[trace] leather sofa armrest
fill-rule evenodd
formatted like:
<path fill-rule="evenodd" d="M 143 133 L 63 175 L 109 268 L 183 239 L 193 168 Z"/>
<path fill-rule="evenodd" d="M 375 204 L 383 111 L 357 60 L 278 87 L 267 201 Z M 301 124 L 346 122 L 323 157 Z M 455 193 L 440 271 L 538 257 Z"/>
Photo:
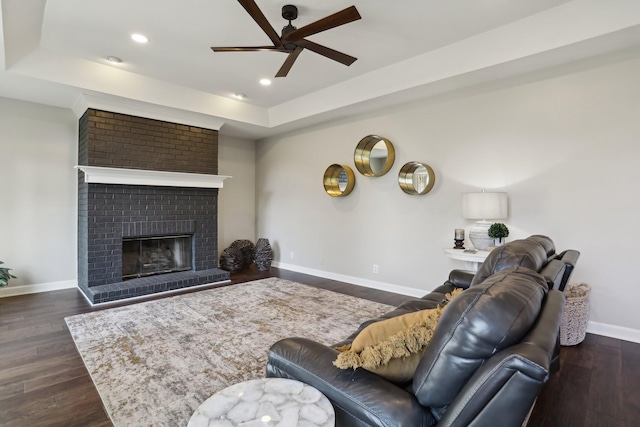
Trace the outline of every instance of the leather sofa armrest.
<path fill-rule="evenodd" d="M 467 289 L 470 285 L 472 281 L 475 274 L 473 271 L 456 269 L 450 272 L 448 281 L 444 284 L 449 284 L 455 287 L 460 288 Z"/>
<path fill-rule="evenodd" d="M 565 263 L 575 267 L 575 266 L 580 255 L 580 252 L 576 250 L 569 249 L 557 254 L 556 259 L 558 259 Z"/>
<path fill-rule="evenodd" d="M 350 370 L 341 370 L 332 365 L 338 354 L 334 349 L 305 338 L 287 338 L 274 344 L 268 352 L 267 377 L 279 377 L 299 380 L 314 387 L 323 393 L 332 403 L 336 411 L 337 425 L 364 426 L 425 426 L 435 424 L 435 420 L 418 402 L 412 394 L 379 376 L 363 369 Z"/>
<path fill-rule="evenodd" d="M 566 268 L 560 285 L 558 289 L 563 292 L 567 284 L 575 266 L 580 255 L 579 251 L 569 249 L 571 250 L 566 250 L 557 255 L 557 259 L 566 264 Z"/>
<path fill-rule="evenodd" d="M 556 259 L 553 259 L 545 265 L 545 267 L 539 273 L 544 277 L 549 289 L 554 289 L 558 290 L 561 286 L 564 275 L 567 265 L 561 261 Z"/>
<path fill-rule="evenodd" d="M 498 353 L 482 365 L 460 392 L 438 422 L 438 426 L 461 427 L 472 425 L 495 426 L 520 426 L 523 422 L 545 383 L 547 371 L 541 367 L 534 364 L 526 358 L 514 352 L 522 344 L 517 344 L 514 348 L 508 349 Z"/>

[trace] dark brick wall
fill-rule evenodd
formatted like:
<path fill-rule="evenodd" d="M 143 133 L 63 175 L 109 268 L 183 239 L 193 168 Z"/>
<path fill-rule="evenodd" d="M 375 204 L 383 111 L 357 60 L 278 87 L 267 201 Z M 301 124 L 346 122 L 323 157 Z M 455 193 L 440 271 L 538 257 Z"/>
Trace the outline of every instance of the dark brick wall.
<path fill-rule="evenodd" d="M 84 183 L 84 173 L 79 171 L 78 182 L 78 281 L 82 289 L 122 282 L 122 237 L 130 237 L 187 234 L 193 234 L 194 270 L 199 271 L 217 268 L 217 189 L 95 184 Z M 78 161 L 80 165 L 114 167 L 192 173 L 218 174 L 218 150 L 217 131 L 97 110 L 90 109 L 79 119 L 79 148 Z"/>
<path fill-rule="evenodd" d="M 87 286 L 98 286 L 122 281 L 122 238 L 127 237 L 193 234 L 194 266 L 195 271 L 217 268 L 217 189 L 90 184 L 88 192 L 88 217 L 92 218 L 87 237 Z"/>
<path fill-rule="evenodd" d="M 86 157 L 81 165 L 128 168 L 150 170 L 208 174 L 218 174 L 218 132 L 213 130 L 92 109 L 89 109 L 80 121 L 80 126 L 85 120 L 89 142 Z"/>
<path fill-rule="evenodd" d="M 79 120 L 79 137 L 78 160 L 78 164 L 87 166 L 89 165 L 88 160 L 89 134 L 89 110 L 87 110 Z"/>

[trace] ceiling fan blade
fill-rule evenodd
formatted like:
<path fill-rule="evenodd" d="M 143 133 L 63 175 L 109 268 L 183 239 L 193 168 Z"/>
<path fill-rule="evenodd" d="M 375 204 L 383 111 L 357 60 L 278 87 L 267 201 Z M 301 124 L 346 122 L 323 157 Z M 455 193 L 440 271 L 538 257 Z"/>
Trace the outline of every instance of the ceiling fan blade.
<path fill-rule="evenodd" d="M 292 66 L 301 52 L 305 48 L 298 46 L 290 53 L 281 67 L 277 73 L 275 77 L 286 77 Z"/>
<path fill-rule="evenodd" d="M 210 47 L 215 52 L 235 52 L 258 51 L 271 51 L 284 52 L 286 53 L 291 52 L 283 48 L 274 46 L 257 46 L 253 47 Z"/>
<path fill-rule="evenodd" d="M 316 43 L 304 39 L 296 42 L 297 45 L 308 49 L 314 52 L 324 56 L 328 58 L 341 63 L 345 65 L 349 66 L 358 59 L 351 56 Z"/>
<path fill-rule="evenodd" d="M 282 41 L 287 42 L 294 42 L 302 39 L 305 37 L 333 28 L 361 19 L 361 17 L 355 6 L 352 6 L 302 27 L 287 34 L 282 37 Z"/>
<path fill-rule="evenodd" d="M 282 43 L 278 34 L 271 25 L 257 5 L 254 0 L 237 0 L 245 9 L 254 20 L 262 29 L 271 40 L 275 46 L 282 46 Z"/>

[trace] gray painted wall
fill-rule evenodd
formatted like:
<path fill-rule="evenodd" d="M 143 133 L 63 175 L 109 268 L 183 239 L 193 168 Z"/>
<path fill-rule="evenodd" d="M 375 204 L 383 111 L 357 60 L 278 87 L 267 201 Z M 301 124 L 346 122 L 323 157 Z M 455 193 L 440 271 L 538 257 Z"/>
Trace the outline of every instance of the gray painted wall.
<path fill-rule="evenodd" d="M 219 218 L 218 229 L 218 245 L 219 253 L 236 239 L 248 239 L 255 243 L 258 237 L 256 233 L 255 177 L 255 155 L 256 145 L 255 141 L 219 135 L 219 174 L 233 177 L 224 181 L 224 187 L 219 190 L 218 214 Z"/>
<path fill-rule="evenodd" d="M 574 248 L 583 252 L 572 281 L 592 284 L 591 328 L 597 330 L 600 324 L 608 324 L 619 335 L 640 340 L 640 316 L 636 315 L 639 289 L 635 265 L 640 199 L 634 185 L 640 181 L 640 78 L 640 59 L 636 59 L 552 77 L 540 75 L 525 82 L 514 81 L 406 105 L 357 118 L 349 118 L 257 143 L 258 234 L 271 239 L 277 263 L 288 268 L 418 295 L 426 293 L 443 282 L 451 269 L 464 266 L 444 256 L 442 248 L 453 246 L 454 228 L 469 228 L 473 222 L 460 217 L 460 194 L 467 191 L 496 190 L 509 192 L 510 217 L 504 221 L 511 230 L 510 240 L 540 233 L 551 236 L 559 249 Z M 373 133 L 390 139 L 396 147 L 396 163 L 387 176 L 368 179 L 357 172 L 354 192 L 346 198 L 331 198 L 323 192 L 322 175 L 331 163 L 344 163 L 354 168 L 353 151 L 360 138 Z M 405 195 L 397 185 L 398 170 L 407 161 L 427 162 L 436 172 L 436 186 L 425 196 Z M 372 265 L 379 264 L 379 273 L 374 275 Z"/>
<path fill-rule="evenodd" d="M 77 164 L 78 121 L 71 110 L 0 98 L 0 195 L 2 199 L 0 213 L 0 257 L 18 278 L 11 280 L 10 287 L 15 286 L 74 280 L 77 276 L 76 263 L 76 227 L 77 173 L 73 167 Z"/>

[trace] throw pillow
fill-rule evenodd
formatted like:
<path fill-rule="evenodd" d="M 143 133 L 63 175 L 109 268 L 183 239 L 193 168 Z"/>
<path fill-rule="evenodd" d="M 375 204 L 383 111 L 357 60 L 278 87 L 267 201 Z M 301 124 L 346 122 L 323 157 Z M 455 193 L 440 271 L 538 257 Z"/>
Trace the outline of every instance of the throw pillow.
<path fill-rule="evenodd" d="M 432 337 L 439 319 L 446 305 L 431 309 L 423 310 L 376 322 L 366 327 L 356 336 L 351 345 L 336 349 L 341 352 L 333 363 L 338 368 L 345 369 L 361 367 L 396 383 L 405 383 L 411 380 L 425 350 Z M 449 301 L 462 292 L 462 289 L 457 289 L 446 296 Z"/>

